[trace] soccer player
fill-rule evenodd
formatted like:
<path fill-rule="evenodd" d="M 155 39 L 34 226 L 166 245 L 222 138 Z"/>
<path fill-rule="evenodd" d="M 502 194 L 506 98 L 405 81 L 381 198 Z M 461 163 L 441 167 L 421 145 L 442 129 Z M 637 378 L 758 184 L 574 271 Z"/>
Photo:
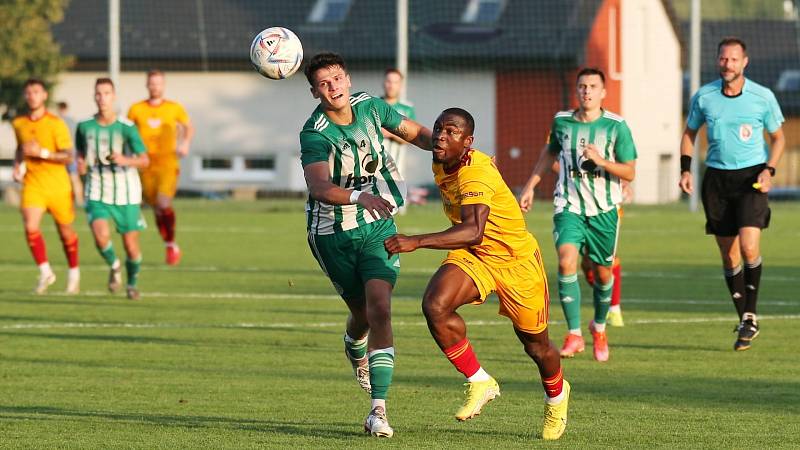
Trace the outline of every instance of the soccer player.
<path fill-rule="evenodd" d="M 382 98 L 387 103 L 399 113 L 405 117 L 412 120 L 416 120 L 415 110 L 412 104 L 408 102 L 401 102 L 400 96 L 403 86 L 404 76 L 397 68 L 390 68 L 385 71 L 383 86 L 384 94 Z M 394 160 L 401 176 L 405 176 L 406 166 L 406 142 L 389 131 L 382 128 L 383 137 L 386 139 L 385 146 Z"/>
<path fill-rule="evenodd" d="M 382 243 L 397 231 L 392 216 L 404 203 L 406 187 L 394 161 L 384 148 L 381 128 L 389 129 L 395 135 L 424 149 L 431 149 L 430 130 L 399 114 L 384 101 L 361 92 L 350 95 L 351 82 L 345 62 L 341 56 L 331 53 L 320 53 L 309 59 L 305 69 L 312 96 L 320 102 L 300 132 L 301 160 L 309 192 L 306 208 L 309 245 L 314 256 L 350 310 L 344 337 L 345 351 L 361 387 L 371 393 L 372 405 L 364 425 L 365 431 L 379 437 L 391 437 L 393 432 L 386 417 L 386 396 L 393 375 L 394 351 L 390 311 L 391 294 L 399 271 L 399 256 L 387 254 Z"/>
<path fill-rule="evenodd" d="M 78 253 L 78 236 L 73 227 L 75 215 L 70 180 L 65 166 L 74 160 L 72 140 L 67 126 L 64 121 L 46 109 L 48 93 L 43 82 L 33 78 L 26 81 L 23 88 L 29 114 L 14 119 L 12 123 L 17 142 L 13 172 L 14 179 L 23 183 L 21 209 L 27 241 L 40 273 L 34 292 L 42 295 L 57 279 L 49 263 L 45 244 L 40 227 L 44 213 L 49 212 L 54 218 L 68 263 L 67 294 L 77 294 L 80 289 L 80 277 Z"/>
<path fill-rule="evenodd" d="M 179 158 L 187 157 L 195 130 L 186 111 L 180 103 L 164 98 L 165 76 L 161 70 L 152 70 L 147 73 L 147 86 L 149 98 L 132 105 L 128 113 L 128 118 L 134 122 L 146 146 L 150 163 L 148 167 L 140 171 L 143 193 L 145 202 L 153 208 L 159 232 L 166 245 L 166 264 L 177 265 L 180 261 L 182 254 L 175 240 L 176 226 L 176 216 L 173 207 L 173 199 L 176 193 L 180 167 Z"/>
<path fill-rule="evenodd" d="M 706 218 L 706 233 L 714 235 L 721 255 L 725 279 L 739 318 L 734 351 L 748 350 L 759 333 L 756 308 L 762 268 L 760 249 L 761 230 L 769 227 L 770 217 L 767 192 L 771 189 L 771 181 L 785 146 L 785 138 L 781 126 L 784 118 L 774 95 L 769 89 L 744 77 L 744 70 L 749 62 L 745 42 L 735 37 L 722 39 L 718 46 L 718 61 L 719 79 L 701 87 L 692 98 L 686 126 L 680 143 L 681 173 L 680 188 L 689 195 L 694 189 L 691 171 L 691 155 L 698 130 L 705 123 L 708 128 L 708 149 L 705 163 L 707 167 L 703 181 L 701 194 Z M 763 135 L 765 130 L 770 135 L 770 146 L 766 144 Z"/>
<path fill-rule="evenodd" d="M 533 200 L 533 190 L 546 170 L 559 158 L 559 174 L 554 194 L 554 238 L 559 260 L 558 291 L 569 330 L 560 353 L 562 357 L 571 357 L 584 350 L 580 314 L 581 293 L 577 275 L 578 257 L 585 251 L 589 254 L 596 277 L 593 289 L 594 319 L 588 326 L 593 338 L 594 359 L 603 362 L 609 359 L 608 341 L 605 328 L 614 280 L 612 269 L 618 238 L 618 206 L 622 201 L 621 180 L 632 181 L 635 175 L 635 160 L 637 154 L 629 128 L 621 117 L 602 108 L 602 102 L 606 94 L 604 73 L 596 68 L 584 68 L 577 74 L 576 91 L 579 109 L 557 112 L 553 122 L 548 143 L 542 152 L 538 162 L 520 195 L 520 205 L 523 211 L 530 210 Z"/>
<path fill-rule="evenodd" d="M 98 110 L 95 116 L 78 124 L 76 135 L 79 168 L 86 176 L 87 215 L 97 249 L 110 268 L 108 288 L 113 294 L 122 287 L 121 264 L 115 253 L 110 235 L 109 221 L 113 220 L 117 230 L 122 236 L 127 258 L 125 264 L 127 272 L 127 298 L 138 301 L 140 294 L 136 286 L 142 260 L 139 242 L 139 231 L 146 227 L 141 212 L 142 189 L 137 169 L 146 168 L 149 162 L 145 147 L 136 128 L 132 122 L 117 115 L 114 109 L 116 95 L 112 80 L 108 78 L 98 78 L 95 85 L 95 100 Z"/>
<path fill-rule="evenodd" d="M 466 335 L 466 324 L 456 310 L 464 304 L 483 304 L 491 291 L 496 291 L 500 301 L 499 313 L 510 318 L 515 332 L 525 351 L 538 366 L 545 392 L 545 410 L 542 437 L 547 440 L 558 439 L 565 431 L 570 384 L 563 379 L 558 351 L 549 340 L 547 326 L 548 322 L 549 298 L 546 275 L 537 241 L 527 230 L 525 220 L 514 197 L 489 156 L 473 148 L 474 119 L 469 112 L 459 108 L 448 108 L 439 115 L 433 127 L 433 169 L 435 181 L 440 190 L 445 213 L 452 223 L 451 227 L 441 232 L 411 236 L 398 234 L 385 241 L 386 250 L 392 255 L 424 248 L 451 250 L 430 281 L 424 295 L 422 308 L 432 336 L 448 359 L 467 379 L 466 402 L 456 413 L 456 419 L 463 421 L 478 415 L 486 403 L 500 395 L 499 385 L 480 364 Z"/>

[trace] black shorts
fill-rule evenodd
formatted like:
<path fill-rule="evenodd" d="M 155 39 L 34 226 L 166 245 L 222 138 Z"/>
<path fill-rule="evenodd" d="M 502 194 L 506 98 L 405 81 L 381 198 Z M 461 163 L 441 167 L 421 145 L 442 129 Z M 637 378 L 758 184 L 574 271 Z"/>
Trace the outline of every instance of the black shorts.
<path fill-rule="evenodd" d="M 722 170 L 709 167 L 705 173 L 702 185 L 702 200 L 706 217 L 706 233 L 718 236 L 736 236 L 741 227 L 753 227 L 764 229 L 768 227 L 771 213 L 768 204 L 768 196 L 751 186 L 757 181 L 758 176 L 765 168 L 764 163 L 756 166 L 734 170 Z"/>

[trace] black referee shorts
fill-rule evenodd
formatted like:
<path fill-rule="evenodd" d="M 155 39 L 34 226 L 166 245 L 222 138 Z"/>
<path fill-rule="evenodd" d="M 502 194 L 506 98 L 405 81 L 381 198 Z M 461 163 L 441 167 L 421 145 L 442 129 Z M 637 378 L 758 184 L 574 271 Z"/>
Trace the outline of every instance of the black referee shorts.
<path fill-rule="evenodd" d="M 765 169 L 765 163 L 747 168 L 734 170 L 724 170 L 708 167 L 705 173 L 702 185 L 702 200 L 706 217 L 706 234 L 712 234 L 718 236 L 736 236 L 741 227 L 756 227 L 762 229 L 768 228 L 771 213 L 768 204 L 768 196 L 751 186 L 757 181 L 758 175 Z"/>

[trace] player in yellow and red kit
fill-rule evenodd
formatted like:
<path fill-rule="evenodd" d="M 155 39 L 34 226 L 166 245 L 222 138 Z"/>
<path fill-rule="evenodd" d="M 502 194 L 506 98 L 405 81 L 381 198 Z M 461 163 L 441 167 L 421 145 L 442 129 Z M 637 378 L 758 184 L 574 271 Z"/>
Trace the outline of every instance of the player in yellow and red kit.
<path fill-rule="evenodd" d="M 61 118 L 47 111 L 46 104 L 48 93 L 43 82 L 37 79 L 28 79 L 24 85 L 24 95 L 29 111 L 28 115 L 16 117 L 12 122 L 17 142 L 13 173 L 15 180 L 23 183 L 21 209 L 28 245 L 40 270 L 40 274 L 35 290 L 36 294 L 43 294 L 55 282 L 56 277 L 49 263 L 45 243 L 40 228 L 42 218 L 45 212 L 49 212 L 55 220 L 67 259 L 69 268 L 66 293 L 73 294 L 79 293 L 80 275 L 78 264 L 78 237 L 72 226 L 75 218 L 72 187 L 66 167 L 74 158 L 70 134 L 66 124 Z"/>
<path fill-rule="evenodd" d="M 177 265 L 181 258 L 181 252 L 175 240 L 176 219 L 172 204 L 176 192 L 180 168 L 179 158 L 187 156 L 194 133 L 194 128 L 186 111 L 181 104 L 164 98 L 165 78 L 164 73 L 158 70 L 151 70 L 147 75 L 148 98 L 131 106 L 127 116 L 136 125 L 147 149 L 150 165 L 140 171 L 144 201 L 153 208 L 158 229 L 166 245 L 166 262 L 170 265 Z"/>

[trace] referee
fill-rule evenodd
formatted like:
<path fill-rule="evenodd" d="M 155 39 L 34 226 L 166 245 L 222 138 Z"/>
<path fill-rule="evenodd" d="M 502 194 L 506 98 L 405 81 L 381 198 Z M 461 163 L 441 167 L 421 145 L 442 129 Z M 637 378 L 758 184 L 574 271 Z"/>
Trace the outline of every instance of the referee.
<path fill-rule="evenodd" d="M 680 143 L 681 179 L 678 186 L 689 195 L 694 188 L 690 170 L 693 145 L 699 128 L 705 123 L 707 127 L 708 147 L 706 161 L 707 169 L 703 179 L 701 195 L 706 217 L 706 234 L 714 234 L 722 259 L 725 279 L 740 320 L 734 350 L 741 351 L 749 349 L 753 340 L 759 333 L 756 308 L 762 265 L 760 250 L 761 230 L 768 227 L 770 219 L 767 193 L 770 189 L 776 166 L 784 150 L 785 140 L 781 125 L 784 119 L 774 95 L 769 89 L 746 78 L 743 72 L 748 63 L 746 43 L 735 37 L 726 37 L 718 45 L 718 68 L 721 78 L 703 86 L 692 97 L 686 126 Z M 764 130 L 770 135 L 769 147 L 764 141 Z"/>

